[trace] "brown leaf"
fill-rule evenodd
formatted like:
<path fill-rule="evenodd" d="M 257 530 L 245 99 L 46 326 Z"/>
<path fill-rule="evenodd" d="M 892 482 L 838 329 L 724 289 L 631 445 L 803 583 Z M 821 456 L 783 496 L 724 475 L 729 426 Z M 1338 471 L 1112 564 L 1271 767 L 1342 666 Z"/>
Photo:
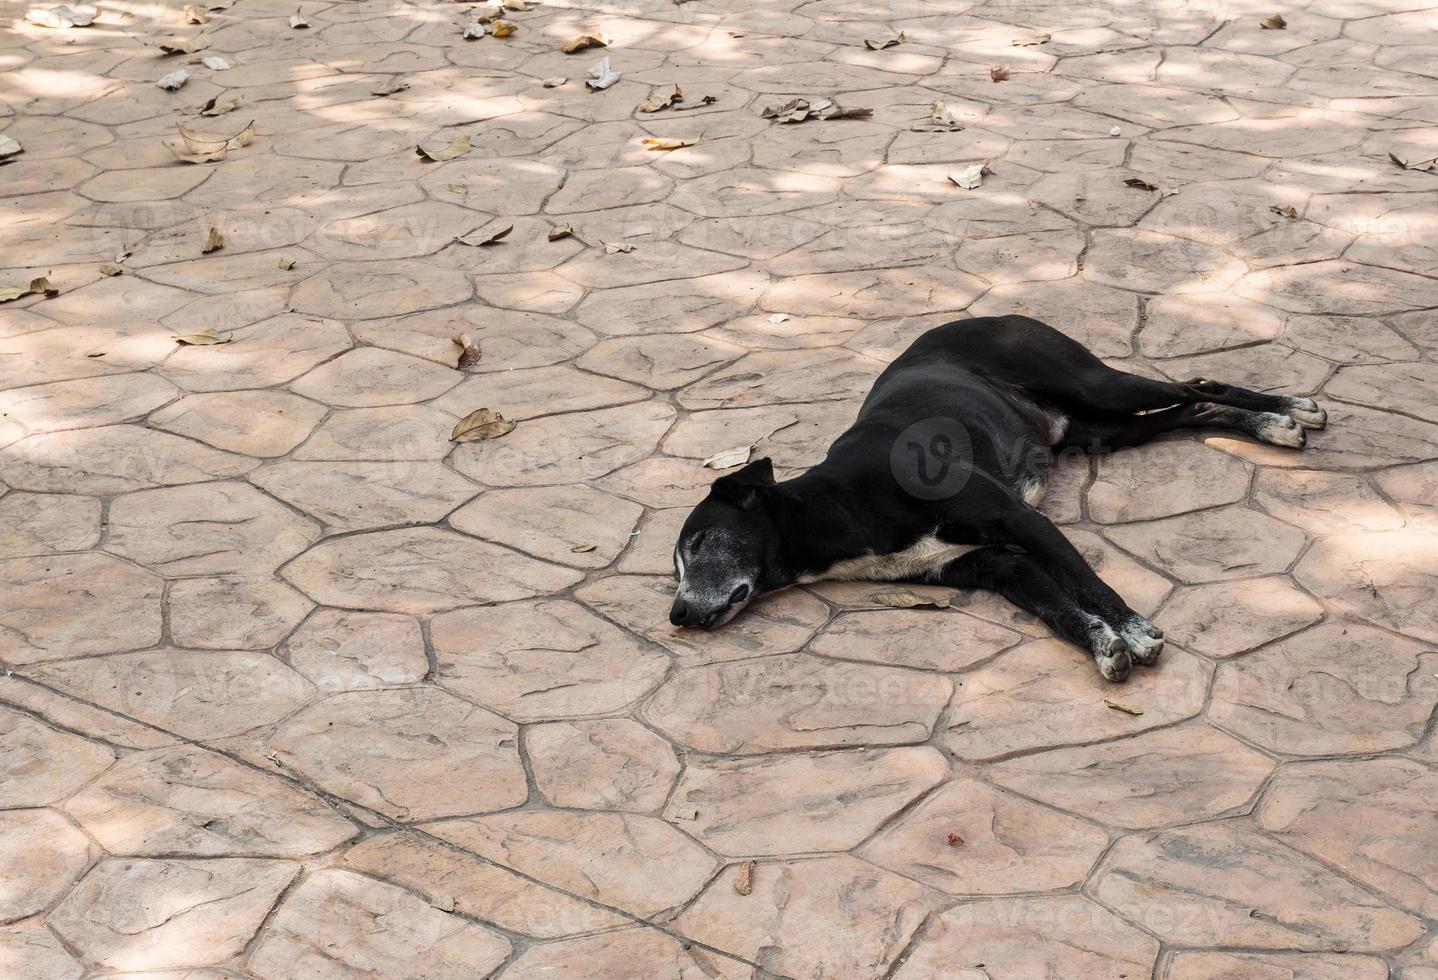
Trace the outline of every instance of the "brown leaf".
<path fill-rule="evenodd" d="M 233 336 L 229 334 L 221 337 L 211 328 L 207 328 L 194 334 L 173 337 L 177 344 L 184 346 L 210 346 L 226 344 L 231 342 Z"/>
<path fill-rule="evenodd" d="M 631 244 L 622 242 L 616 243 L 612 243 L 604 242 L 603 244 L 606 254 L 629 253 L 635 251 L 635 246 Z"/>
<path fill-rule="evenodd" d="M 380 84 L 371 89 L 371 94 L 378 96 L 387 96 L 401 92 L 409 88 L 410 84 L 397 77 Z"/>
<path fill-rule="evenodd" d="M 296 264 L 296 260 L 285 258 L 280 258 L 278 262 L 278 269 L 285 271 L 289 271 L 294 269 Z"/>
<path fill-rule="evenodd" d="M 865 39 L 864 42 L 865 47 L 874 51 L 883 50 L 895 47 L 901 44 L 905 41 L 905 36 L 902 31 L 895 37 L 883 40 L 877 40 Z"/>
<path fill-rule="evenodd" d="M 510 234 L 515 226 L 509 225 L 492 234 L 478 238 L 470 236 L 454 238 L 457 243 L 469 246 L 479 247 L 497 244 Z"/>
<path fill-rule="evenodd" d="M 640 141 L 652 151 L 667 151 L 692 146 L 697 143 L 697 139 L 659 138 L 647 138 Z"/>
<path fill-rule="evenodd" d="M 597 546 L 593 544 L 582 544 L 574 546 L 570 549 L 572 553 L 580 554 L 594 552 Z"/>
<path fill-rule="evenodd" d="M 564 44 L 562 49 L 565 54 L 574 54 L 593 47 L 604 47 L 608 46 L 608 41 L 602 34 L 584 34 Z"/>
<path fill-rule="evenodd" d="M 214 151 L 198 153 L 192 151 L 181 141 L 165 141 L 165 146 L 179 159 L 184 162 L 197 164 L 222 161 L 227 158 L 228 151 L 224 146 Z"/>
<path fill-rule="evenodd" d="M 567 78 L 563 77 L 553 77 L 544 80 L 542 83 L 543 87 L 548 88 L 555 88 L 563 85 L 567 82 Z"/>
<path fill-rule="evenodd" d="M 652 113 L 661 111 L 683 101 L 683 95 L 680 88 L 676 83 L 671 92 L 663 94 L 653 94 L 643 103 L 638 107 L 638 111 L 646 113 Z"/>
<path fill-rule="evenodd" d="M 470 138 L 466 135 L 456 139 L 446 146 L 441 148 L 430 149 L 421 145 L 416 147 L 416 153 L 423 160 L 427 162 L 444 162 L 467 154 L 470 149 Z"/>
<path fill-rule="evenodd" d="M 496 38 L 503 38 L 512 36 L 518 30 L 518 26 L 509 20 L 497 19 L 492 22 L 490 32 Z"/>
<path fill-rule="evenodd" d="M 486 408 L 480 408 L 471 413 L 457 423 L 452 432 L 450 439 L 458 444 L 499 438 L 509 433 L 516 427 L 516 423 L 507 420 L 501 415 Z"/>
<path fill-rule="evenodd" d="M 726 469 L 745 464 L 749 461 L 753 447 L 749 445 L 743 445 L 715 453 L 704 460 L 702 466 L 713 469 Z"/>
<path fill-rule="evenodd" d="M 208 36 L 202 33 L 192 38 L 183 38 L 172 36 L 163 37 L 156 39 L 151 42 L 165 54 L 193 54 L 208 47 L 210 42 Z"/>
<path fill-rule="evenodd" d="M 105 277 L 114 277 L 122 275 L 124 270 L 115 265 L 106 263 L 100 266 L 98 271 Z"/>
<path fill-rule="evenodd" d="M 872 115 L 873 110 L 869 108 L 846 109 L 832 98 L 822 98 L 811 100 L 796 98 L 784 104 L 765 108 L 761 114 L 764 118 L 775 119 L 781 123 L 791 124 L 803 122 L 809 119 L 830 120 L 865 118 Z"/>
<path fill-rule="evenodd" d="M 931 106 L 929 118 L 926 123 L 913 127 L 912 131 L 929 132 L 960 131 L 965 127 L 960 123 L 957 108 L 944 102 L 933 102 Z"/>
<path fill-rule="evenodd" d="M 197 132 L 186 127 L 182 124 L 177 124 L 177 129 L 187 151 L 193 154 L 204 154 L 230 150 L 249 145 L 253 140 L 255 133 L 255 124 L 253 119 L 240 131 L 230 136 Z"/>
<path fill-rule="evenodd" d="M 97 358 L 106 356 L 107 352 L 101 351 L 93 351 L 95 352 L 90 352 L 85 355 L 88 358 Z"/>
<path fill-rule="evenodd" d="M 1140 716 L 1144 714 L 1143 709 L 1132 705 L 1107 699 L 1104 699 L 1104 703 L 1108 708 L 1122 712 L 1134 716 Z"/>
<path fill-rule="evenodd" d="M 1149 191 L 1156 191 L 1160 189 L 1157 186 L 1145 180 L 1135 177 L 1124 179 L 1124 183 L 1127 187 Z"/>
<path fill-rule="evenodd" d="M 742 896 L 747 896 L 752 893 L 753 885 L 753 876 L 756 866 L 756 861 L 749 860 L 739 866 L 733 885 L 735 892 Z"/>
<path fill-rule="evenodd" d="M 223 235 L 215 228 L 211 227 L 208 232 L 208 234 L 202 249 L 202 254 L 209 254 L 223 248 L 225 243 Z"/>
<path fill-rule="evenodd" d="M 949 175 L 948 179 L 959 187 L 966 189 L 975 189 L 980 186 L 984 175 L 990 172 L 986 162 L 971 164 L 960 172 Z"/>
<path fill-rule="evenodd" d="M 460 347 L 456 368 L 461 369 L 466 368 L 480 361 L 482 356 L 481 350 L 478 344 L 472 340 L 468 334 L 460 333 L 452 338 L 452 342 Z"/>
<path fill-rule="evenodd" d="M 32 295 L 44 295 L 49 298 L 59 294 L 59 289 L 52 284 L 45 275 L 33 278 L 27 287 L 8 287 L 0 288 L 0 302 L 8 302 Z"/>
<path fill-rule="evenodd" d="M 214 97 L 201 106 L 188 107 L 182 110 L 183 114 L 194 116 L 214 117 L 230 112 L 244 104 L 244 96 L 238 93 L 229 93 Z"/>
<path fill-rule="evenodd" d="M 1052 39 L 1052 35 L 1048 33 L 1042 33 L 1028 37 L 1017 39 L 1011 42 L 1011 46 L 1020 47 L 1039 46 L 1047 43 Z"/>
<path fill-rule="evenodd" d="M 1393 163 L 1405 169 L 1424 171 L 1433 171 L 1438 168 L 1438 158 L 1420 158 L 1416 157 L 1406 158 L 1400 157 L 1391 151 L 1388 156 Z"/>
<path fill-rule="evenodd" d="M 870 600 L 876 603 L 887 607 L 904 609 L 915 608 L 949 608 L 950 599 L 945 597 L 933 598 L 923 596 L 908 590 L 896 590 L 892 591 L 874 593 L 869 596 Z"/>
<path fill-rule="evenodd" d="M 1007 66 L 999 65 L 993 66 L 990 70 L 990 77 L 993 82 L 1001 82 L 1009 80 L 1010 76 L 1010 70 Z"/>
<path fill-rule="evenodd" d="M 1290 205 L 1286 207 L 1274 205 L 1268 209 L 1272 212 L 1286 218 L 1295 219 L 1299 216 L 1296 207 Z"/>
<path fill-rule="evenodd" d="M 550 229 L 547 236 L 549 241 L 555 241 L 570 237 L 573 233 L 572 227 L 568 224 L 561 224 Z"/>
<path fill-rule="evenodd" d="M 186 5 L 183 9 L 183 13 L 187 23 L 195 25 L 202 25 L 208 23 L 210 19 L 208 12 L 201 6 L 192 4 Z"/>
<path fill-rule="evenodd" d="M 673 105 L 672 110 L 676 112 L 696 109 L 716 103 L 718 100 L 718 96 L 706 95 L 694 102 L 681 105 Z"/>
<path fill-rule="evenodd" d="M 289 18 L 289 22 L 292 29 L 306 29 L 310 26 L 308 22 L 301 13 L 297 12 Z"/>
<path fill-rule="evenodd" d="M 1280 13 L 1274 13 L 1260 22 L 1260 27 L 1269 30 L 1283 30 L 1288 26 L 1286 21 Z"/>

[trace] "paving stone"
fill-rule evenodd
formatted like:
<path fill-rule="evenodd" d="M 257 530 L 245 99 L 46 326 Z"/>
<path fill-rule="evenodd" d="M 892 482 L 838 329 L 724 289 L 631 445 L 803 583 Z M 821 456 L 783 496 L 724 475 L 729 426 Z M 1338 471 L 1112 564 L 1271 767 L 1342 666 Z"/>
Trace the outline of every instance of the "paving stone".
<path fill-rule="evenodd" d="M 573 602 L 557 598 L 459 610 L 434 618 L 430 633 L 437 657 L 436 679 L 444 686 L 516 720 L 528 722 L 605 714 L 626 706 L 650 691 L 666 675 L 670 659 L 661 651 L 631 637 Z"/>
<path fill-rule="evenodd" d="M 1355 531 L 1376 531 L 1394 529 L 1403 526 L 1403 518 L 1393 507 L 1384 501 L 1362 477 L 1345 474 L 1295 470 L 1287 471 L 1267 470 L 1260 473 L 1253 498 L 1272 515 L 1317 535 Z"/>
<path fill-rule="evenodd" d="M 529 795 L 518 753 L 516 726 L 492 713 L 431 686 L 399 689 L 340 693 L 313 704 L 287 720 L 265 743 L 287 769 L 297 771 L 329 792 L 381 812 L 392 819 L 411 821 L 502 809 L 522 803 Z"/>
<path fill-rule="evenodd" d="M 834 748 L 847 746 L 908 744 L 926 741 L 952 689 L 948 680 L 937 676 L 868 664 L 832 663 L 801 655 L 780 655 L 736 662 L 689 667 L 674 673 L 650 699 L 643 710 L 648 721 L 677 742 L 698 751 L 744 755 L 798 748 Z"/>
<path fill-rule="evenodd" d="M 314 608 L 311 602 L 284 583 L 266 578 L 224 577 L 187 579 L 172 584 L 168 595 L 170 634 L 175 643 L 187 647 L 225 649 L 269 649 L 282 640 Z"/>
<path fill-rule="evenodd" d="M 184 746 L 130 754 L 65 804 L 65 811 L 111 853 L 117 855 L 167 857 L 302 857 L 330 850 L 355 836 L 356 828 L 316 798 L 297 789 L 282 778 L 268 776 L 199 747 Z"/>
<path fill-rule="evenodd" d="M 49 926 L 87 958 L 114 970 L 143 971 L 205 966 L 221 963 L 238 954 L 257 931 L 274 902 L 300 869 L 289 861 L 242 858 L 221 858 L 202 860 L 110 858 L 99 863 L 49 917 Z"/>
<path fill-rule="evenodd" d="M 97 544 L 100 536 L 101 502 L 94 498 L 75 495 L 12 493 L 0 500 L 0 557 L 7 558 L 32 556 L 82 550 Z"/>
<path fill-rule="evenodd" d="M 179 396 L 179 389 L 155 375 L 138 373 L 60 382 L 0 392 L 0 411 L 31 434 L 107 425 L 136 420 Z"/>
<path fill-rule="evenodd" d="M 1186 582 L 1194 583 L 1253 576 L 1284 571 L 1303 548 L 1306 539 L 1302 532 L 1252 511 L 1238 508 L 1199 512 L 1141 524 L 1112 527 L 1104 532 L 1107 537 L 1125 550 Z"/>
<path fill-rule="evenodd" d="M 893 609 L 889 610 L 852 612 L 837 617 L 814 640 L 810 647 L 812 653 L 843 660 L 854 660 L 948 672 L 962 671 L 1019 642 L 1021 635 L 964 613 Z M 885 586 L 876 583 L 875 592 L 881 594 Z"/>
<path fill-rule="evenodd" d="M 1117 978 L 1141 976 L 1152 971 L 1159 947 L 1153 939 L 1081 895 L 1002 898 L 958 905 L 933 920 L 917 947 L 894 975 L 899 980 L 914 980 L 956 969 L 976 976 L 1015 977 L 1059 976 Z"/>
<path fill-rule="evenodd" d="M 109 748 L 43 724 L 18 711 L 0 710 L 0 808 L 40 807 L 63 800 L 109 766 L 116 756 Z"/>
<path fill-rule="evenodd" d="M 1370 753 L 1409 746 L 1421 736 L 1428 715 L 1438 700 L 1438 653 L 1423 644 L 1359 625 L 1338 621 L 1319 625 L 1238 660 L 1221 665 L 1216 676 L 1209 718 L 1216 724 L 1261 747 L 1288 754 Z"/>
<path fill-rule="evenodd" d="M 1317 622 L 1323 615 L 1323 608 L 1309 596 L 1292 585 L 1286 578 L 1271 577 L 1213 583 L 1183 588 L 1165 605 L 1154 622 L 1164 630 L 1168 642 L 1209 657 L 1222 658 L 1237 656 Z"/>
<path fill-rule="evenodd" d="M 376 319 L 458 304 L 471 298 L 472 285 L 463 273 L 412 260 L 378 262 L 355 262 L 332 266 L 297 286 L 292 296 L 292 308 L 303 314 L 341 319 Z"/>
<path fill-rule="evenodd" d="M 586 568 L 606 567 L 630 541 L 630 533 L 643 512 L 641 507 L 585 485 L 489 491 L 450 516 L 450 526 L 472 535 L 512 547 L 550 561 Z"/>
<path fill-rule="evenodd" d="M 1194 377 L 1221 378 L 1226 382 L 1253 389 L 1278 389 L 1295 394 L 1313 394 L 1322 385 L 1330 370 L 1328 362 L 1278 343 L 1266 343 L 1255 346 L 1167 360 L 1160 363 L 1159 368 L 1168 377 L 1178 381 L 1185 381 Z"/>
<path fill-rule="evenodd" d="M 37 920 L 31 921 L 0 929 L 0 962 L 4 962 L 14 980 L 78 980 L 85 972 L 84 967 L 68 953 L 58 939 Z"/>
<path fill-rule="evenodd" d="M 161 600 L 163 580 L 110 556 L 86 552 L 82 554 L 0 560 L 0 581 L 5 582 L 0 598 L 0 658 L 19 664 L 146 648 L 158 642 L 162 634 Z M 75 617 L 76 603 L 84 604 L 85 616 Z"/>
<path fill-rule="evenodd" d="M 136 425 L 124 425 L 38 435 L 18 440 L 4 448 L 5 479 L 12 487 L 40 492 L 121 493 L 150 487 L 203 482 L 241 475 L 259 465 L 257 460 L 215 450 L 184 438 Z"/>
<path fill-rule="evenodd" d="M 1201 243 L 1137 229 L 1100 229 L 1094 233 L 1093 242 L 1085 258 L 1084 276 L 1094 282 L 1136 290 L 1177 294 L 1223 292 L 1233 286 L 1247 270 L 1244 263 L 1228 254 Z"/>
<path fill-rule="evenodd" d="M 1258 811 L 1259 825 L 1270 834 L 1395 899 L 1399 905 L 1430 917 L 1438 902 L 1438 874 L 1428 841 L 1429 813 L 1422 800 L 1432 798 L 1438 776 L 1419 764 L 1400 758 L 1289 764 L 1281 768 Z"/>
<path fill-rule="evenodd" d="M 286 580 L 321 604 L 417 614 L 438 612 L 470 604 L 518 599 L 563 589 L 583 577 L 577 572 L 547 564 L 457 533 L 429 527 L 368 533 L 329 540 L 311 548 L 283 570 Z"/>
<path fill-rule="evenodd" d="M 6 868 L 5 888 L 0 895 L 0 921 L 13 922 L 44 911 L 63 895 L 89 866 L 96 855 L 88 839 L 61 816 L 52 810 L 39 809 L 0 812 L 0 858 Z"/>
<path fill-rule="evenodd" d="M 344 865 L 357 871 L 376 875 L 423 895 L 438 908 L 453 902 L 455 913 L 493 923 L 506 930 L 538 938 L 551 938 L 585 933 L 627 924 L 628 918 L 570 896 L 430 838 L 402 831 L 371 837 L 350 849 L 344 856 Z"/>
<path fill-rule="evenodd" d="M 1129 836 L 1118 841 L 1106 858 L 1092 891 L 1096 899 L 1129 919 L 1152 930 L 1165 942 L 1188 946 L 1207 946 L 1226 941 L 1257 949 L 1302 949 L 1314 951 L 1381 951 L 1405 946 L 1421 933 L 1420 923 L 1314 862 L 1252 831 L 1227 822 Z"/>
<path fill-rule="evenodd" d="M 418 460 L 391 460 L 368 462 L 326 461 L 322 462 L 276 461 L 251 472 L 249 478 L 256 486 L 322 522 L 332 532 L 356 531 L 410 524 L 426 524 L 439 521 L 478 492 L 478 488 L 439 462 Z"/>
<path fill-rule="evenodd" d="M 249 969 L 260 978 L 286 978 L 301 970 L 306 976 L 339 978 L 365 974 L 412 978 L 448 975 L 486 976 L 503 962 L 512 950 L 509 942 L 498 933 L 435 908 L 409 892 L 374 879 L 342 870 L 326 869 L 307 877 L 284 901 L 249 958 Z"/>
<path fill-rule="evenodd" d="M 252 456 L 272 457 L 284 455 L 306 439 L 326 413 L 322 405 L 279 391 L 207 392 L 186 396 L 151 416 L 150 423 L 162 429 L 199 440 L 220 449 Z"/>
<path fill-rule="evenodd" d="M 1246 496 L 1250 478 L 1249 469 L 1239 461 L 1189 440 L 1165 440 L 1123 450 L 1101 457 L 1097 462 L 1095 478 L 1087 493 L 1088 510 L 1092 519 L 1100 523 L 1111 524 L 1149 520 L 1236 502 Z"/>
<path fill-rule="evenodd" d="M 681 404 L 690 409 L 742 408 L 791 402 L 809 402 L 848 398 L 868 388 L 878 373 L 878 365 L 867 359 L 843 350 L 819 349 L 810 351 L 765 352 L 747 355 L 734 364 L 689 387 L 678 396 Z"/>
<path fill-rule="evenodd" d="M 974 316 L 995 316 L 1018 314 L 1040 319 L 1083 344 L 1099 357 L 1124 357 L 1132 352 L 1131 336 L 1139 321 L 1138 298 L 1126 291 L 1078 279 L 1054 283 L 1031 283 L 995 286 L 968 309 Z"/>
<path fill-rule="evenodd" d="M 602 810 L 610 809 L 646 813 L 660 809 L 681 769 L 673 749 L 666 741 L 630 719 L 603 719 L 594 721 L 557 722 L 533 726 L 525 733 L 525 747 L 538 789 L 556 806 Z"/>
<path fill-rule="evenodd" d="M 1327 603 L 1334 611 L 1432 642 L 1438 642 L 1438 613 L 1428 599 L 1433 594 L 1435 570 L 1431 559 L 1438 540 L 1438 529 L 1414 527 L 1402 530 L 1350 533 L 1328 537 L 1316 543 L 1294 570 L 1298 581 Z"/>
<path fill-rule="evenodd" d="M 454 844 L 567 892 L 646 918 L 689 901 L 705 884 L 716 870 L 717 862 L 690 839 L 657 818 L 633 814 L 547 810 L 516 811 L 428 824 L 424 829 Z"/>
<path fill-rule="evenodd" d="M 1383 961 L 1375 957 L 1355 955 L 1285 953 L 1273 954 L 1196 951 L 1177 953 L 1170 961 L 1164 980 L 1223 980 L 1230 977 L 1243 977 L 1255 980 L 1285 980 L 1302 977 L 1318 980 L 1348 980 L 1385 980 L 1389 972 Z"/>
<path fill-rule="evenodd" d="M 360 408 L 423 402 L 439 396 L 463 379 L 458 372 L 422 359 L 373 347 L 362 347 L 350 351 L 316 368 L 291 384 L 291 390 L 314 400 L 335 406 Z"/>
<path fill-rule="evenodd" d="M 420 624 L 410 617 L 392 614 L 323 609 L 310 616 L 284 643 L 281 652 L 289 665 L 308 679 L 320 690 L 329 693 L 416 683 L 424 678 L 429 668 Z"/>
<path fill-rule="evenodd" d="M 510 977 L 524 980 L 582 974 L 592 980 L 625 980 L 633 975 L 636 963 L 677 980 L 741 980 L 752 975 L 754 968 L 732 959 L 674 939 L 654 929 L 629 929 L 532 947 L 513 962 L 506 972 Z"/>
<path fill-rule="evenodd" d="M 1046 639 L 1030 642 L 967 674 L 957 692 L 947 720 L 945 745 L 961 759 L 972 761 L 998 759 L 1037 749 L 1076 744 L 1140 732 L 1197 715 L 1202 706 L 1210 671 L 1197 657 L 1169 648 L 1153 668 L 1135 670 L 1120 689 L 1101 678 L 1088 652 L 1063 641 Z M 1105 707 L 1105 698 L 1142 708 L 1141 717 Z"/>
<path fill-rule="evenodd" d="M 765 862 L 752 869 L 752 894 L 739 895 L 734 887 L 740 866 L 731 864 L 677 920 L 678 928 L 688 936 L 757 963 L 766 971 L 789 976 L 880 977 L 901 953 L 937 899 L 928 888 L 846 855 L 803 861 Z"/>
<path fill-rule="evenodd" d="M 1207 435 L 1203 441 L 1214 447 L 1268 467 L 1337 469 L 1369 469 L 1438 458 L 1438 425 L 1374 410 L 1329 402 L 1329 426 L 1313 438 L 1302 453 L 1285 448 L 1265 446 L 1245 437 L 1218 435 Z"/>
<path fill-rule="evenodd" d="M 286 313 L 233 330 L 226 344 L 181 347 L 165 361 L 160 372 L 183 389 L 196 392 L 253 389 L 282 384 L 300 376 L 315 366 L 350 348 L 351 341 L 343 325 L 336 320 Z"/>
<path fill-rule="evenodd" d="M 488 373 L 538 367 L 565 361 L 587 349 L 594 342 L 594 334 L 582 325 L 542 314 L 544 310 L 526 312 L 527 306 L 517 309 L 500 309 L 497 305 L 519 305 L 503 294 L 522 288 L 519 282 L 499 288 L 499 276 L 478 276 L 480 299 L 495 306 L 481 304 L 419 313 L 399 318 L 358 323 L 351 327 L 357 339 L 374 346 L 432 360 L 449 367 L 454 366 L 460 351 L 452 338 L 464 332 L 482 352 L 482 359 L 464 370 L 473 373 Z M 537 274 L 525 274 L 518 278 L 533 284 Z M 570 298 L 559 312 L 571 307 L 576 298 Z M 548 289 L 563 291 L 559 284 L 551 284 Z M 570 289 L 579 289 L 562 280 Z"/>
<path fill-rule="evenodd" d="M 1222 816 L 1246 806 L 1275 766 L 1267 757 L 1202 724 L 1158 730 L 1110 742 L 1054 750 L 998 763 L 985 771 L 986 778 L 1024 796 L 1117 828 L 1144 829 Z"/>

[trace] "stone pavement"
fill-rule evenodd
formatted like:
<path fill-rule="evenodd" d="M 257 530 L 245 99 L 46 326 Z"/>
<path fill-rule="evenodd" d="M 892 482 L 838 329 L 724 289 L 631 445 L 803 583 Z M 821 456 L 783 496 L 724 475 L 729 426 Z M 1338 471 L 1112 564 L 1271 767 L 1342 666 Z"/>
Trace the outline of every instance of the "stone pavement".
<path fill-rule="evenodd" d="M 619 0 L 511 9 L 512 35 L 462 38 L 472 8 L 439 0 L 300 1 L 248 0 L 212 9 L 105 0 L 92 27 L 40 27 L 9 2 L 0 47 L 0 131 L 25 149 L 0 171 L 2 287 L 46 274 L 57 291 L 0 305 L 0 976 L 49 980 L 85 976 L 534 978 L 1437 978 L 1438 622 L 1438 173 L 1418 168 L 1438 153 L 1438 8 L 1432 0 L 1316 0 L 1281 11 L 1241 0 L 1096 4 L 941 0 Z M 1066 461 L 1044 506 L 1121 592 L 1169 633 L 1161 664 L 1106 686 L 1084 655 L 990 595 L 960 595 L 950 610 L 883 608 L 871 584 L 829 583 L 772 597 L 716 635 L 677 633 L 665 621 L 676 527 L 715 474 L 703 458 L 751 444 L 789 473 L 816 462 L 885 362 L 925 328 L 957 316 L 1022 311 L 1047 319 L 1131 371 L 1317 394 L 1332 419 L 1301 454 L 1214 434 L 1176 437 L 1099 462 Z M 873 114 L 780 124 L 760 113 L 797 95 Z M 501 439 L 455 445 L 450 430 L 479 407 L 519 423 Z M 176 123 L 213 135 L 208 164 L 175 159 Z M 165 33 L 209 43 L 172 56 L 142 42 Z M 602 56 L 623 79 L 596 93 L 582 83 Z M 607 35 L 608 48 L 561 53 L 583 33 Z M 154 83 L 181 67 L 190 80 L 174 93 Z M 987 160 L 979 188 L 949 180 Z M 461 332 L 483 355 L 459 369 Z"/>

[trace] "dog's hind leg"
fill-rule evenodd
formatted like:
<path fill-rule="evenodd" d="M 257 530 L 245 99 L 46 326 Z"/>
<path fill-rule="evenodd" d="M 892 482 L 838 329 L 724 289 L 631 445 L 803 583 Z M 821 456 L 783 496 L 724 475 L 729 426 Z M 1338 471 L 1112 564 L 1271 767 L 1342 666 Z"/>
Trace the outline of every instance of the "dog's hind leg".
<path fill-rule="evenodd" d="M 1255 411 L 1211 403 L 1195 403 L 1163 409 L 1145 414 L 1128 416 L 1072 417 L 1056 449 L 1076 448 L 1090 454 L 1098 454 L 1142 444 L 1163 433 L 1183 428 L 1224 428 L 1239 431 L 1267 444 L 1290 448 L 1302 448 L 1306 443 L 1305 428 L 1289 414 Z"/>

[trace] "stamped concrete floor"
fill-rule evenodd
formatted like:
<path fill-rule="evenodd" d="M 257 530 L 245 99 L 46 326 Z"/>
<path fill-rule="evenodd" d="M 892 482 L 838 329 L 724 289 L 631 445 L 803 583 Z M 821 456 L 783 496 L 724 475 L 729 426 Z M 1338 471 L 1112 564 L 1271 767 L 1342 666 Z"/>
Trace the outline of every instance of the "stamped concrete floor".
<path fill-rule="evenodd" d="M 511 10 L 512 36 L 461 38 L 472 8 L 439 0 L 315 2 L 245 0 L 186 19 L 179 6 L 104 0 L 93 27 L 44 28 L 6 6 L 0 130 L 25 149 L 2 169 L 4 286 L 47 272 L 58 292 L 0 306 L 0 976 L 46 980 L 86 976 L 535 978 L 1373 978 L 1438 977 L 1438 738 L 1438 312 L 1438 173 L 1407 167 L 1438 155 L 1438 8 L 1429 0 L 1327 0 L 1285 8 L 1286 29 L 1260 27 L 1272 9 L 1248 3 L 974 4 L 941 0 L 628 0 Z M 791 473 L 816 462 L 883 365 L 923 329 L 954 317 L 1015 311 L 1046 318 L 1126 370 L 1317 395 L 1332 417 L 1303 453 L 1212 434 L 1176 437 L 1099 462 L 1064 460 L 1044 506 L 1115 587 L 1169 633 L 1161 663 L 1107 686 L 1084 655 L 992 596 L 958 595 L 951 609 L 884 609 L 870 584 L 826 584 L 774 596 L 713 636 L 669 628 L 670 550 L 681 518 L 715 474 L 705 457 L 750 444 Z M 214 163 L 179 163 L 164 144 L 179 123 L 226 138 L 254 120 L 254 139 Z M 873 110 L 868 118 L 771 122 L 761 111 L 798 95 Z M 456 420 L 485 407 L 519 423 L 500 440 L 454 444 Z M 209 40 L 205 50 L 167 56 L 142 41 L 161 33 Z M 582 80 L 602 56 L 623 79 L 595 93 Z M 565 56 L 565 41 L 602 32 L 610 46 Z M 154 83 L 182 66 L 190 80 L 176 93 Z M 980 188 L 949 179 L 986 160 Z M 698 141 L 670 152 L 645 146 L 648 137 Z M 461 332 L 483 355 L 459 368 Z M 416 156 L 466 138 L 443 163 Z"/>

